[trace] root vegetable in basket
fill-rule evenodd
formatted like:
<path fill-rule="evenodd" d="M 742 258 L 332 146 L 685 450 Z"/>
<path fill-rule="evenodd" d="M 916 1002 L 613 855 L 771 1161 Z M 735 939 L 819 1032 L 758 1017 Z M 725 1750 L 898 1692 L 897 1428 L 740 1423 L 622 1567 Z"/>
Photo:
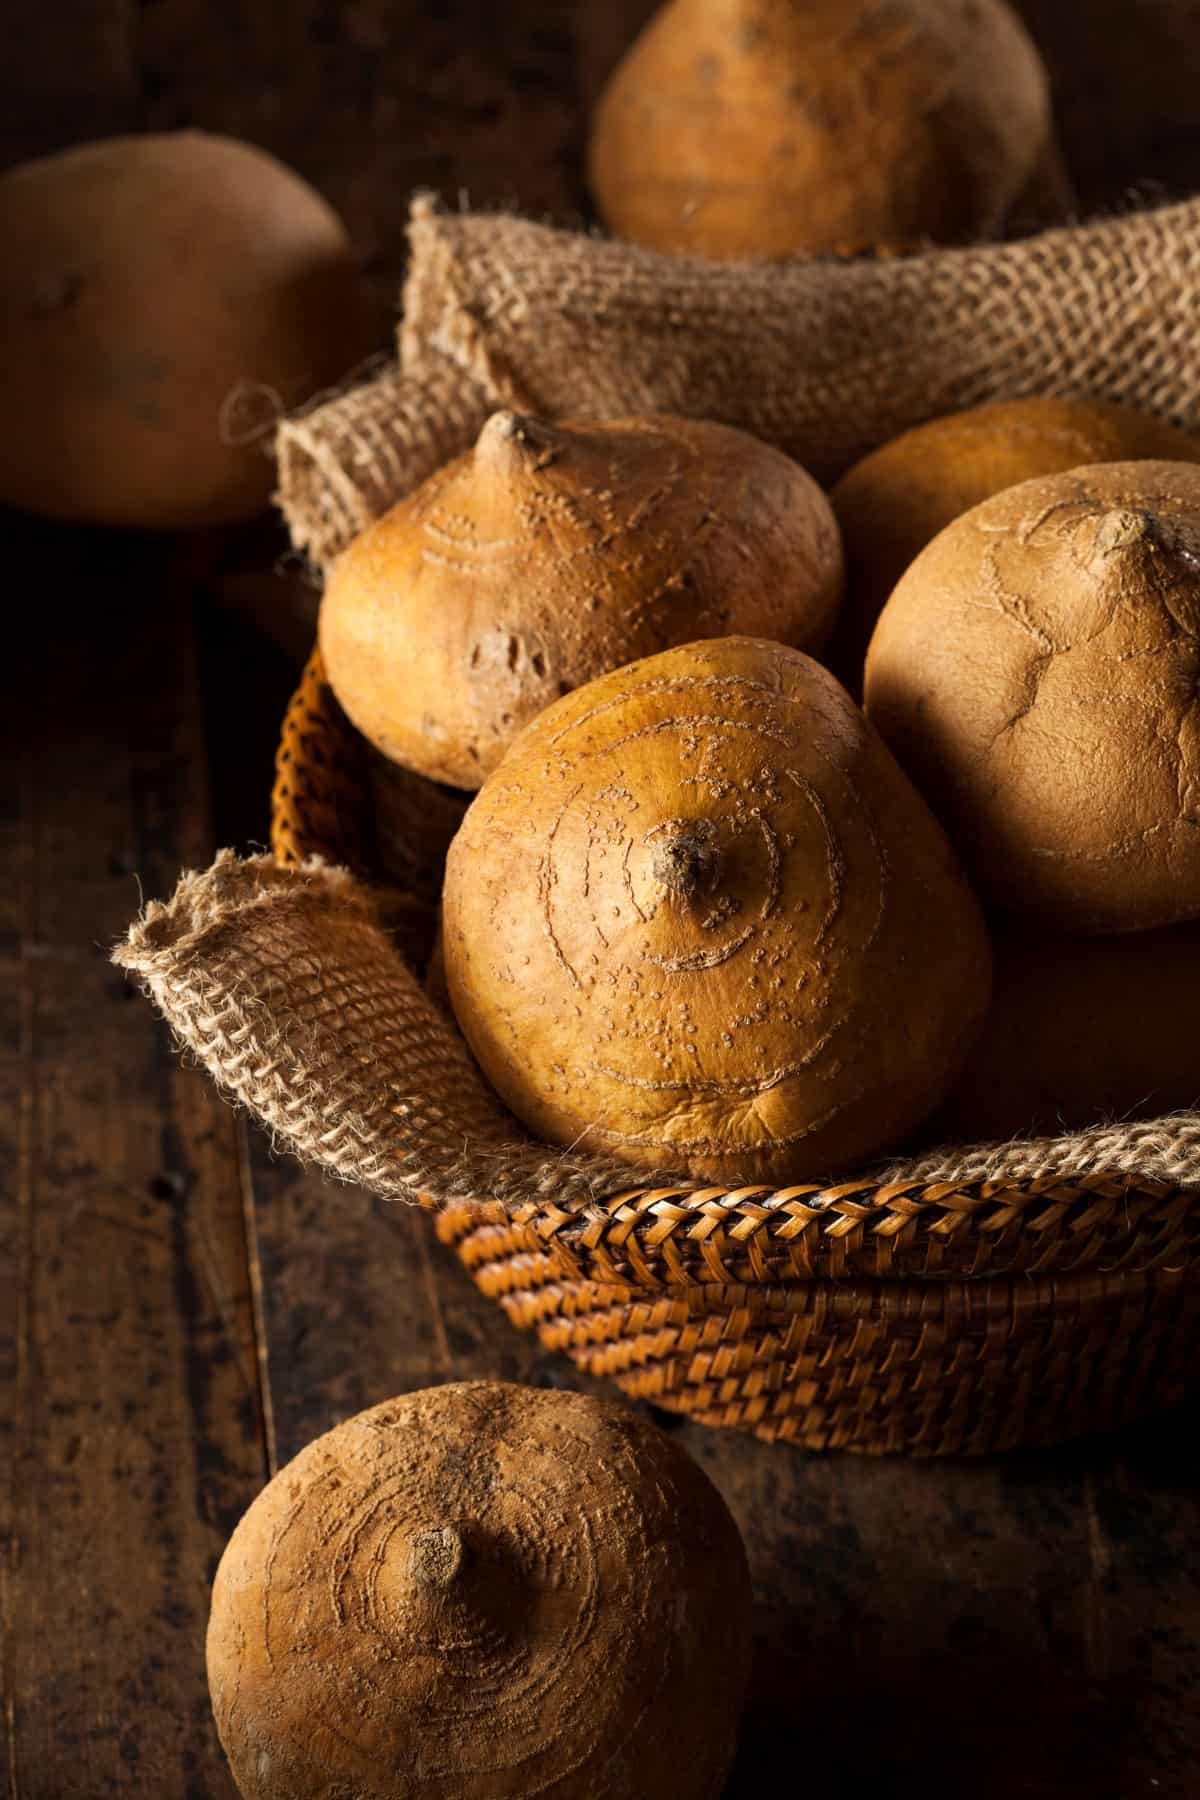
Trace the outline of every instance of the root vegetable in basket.
<path fill-rule="evenodd" d="M 320 616 L 320 640 L 330 684 L 355 726 L 386 755 L 430 777 L 475 789 L 500 760 L 518 730 L 553 700 L 604 671 L 684 640 L 745 630 L 815 649 L 827 638 L 841 590 L 841 542 L 827 499 L 814 481 L 791 460 L 747 435 L 716 424 L 662 417 L 559 426 L 501 411 L 488 420 L 475 447 L 362 532 L 332 565 Z"/>
<path fill-rule="evenodd" d="M 1200 467 L 1177 462 L 1145 461 L 1093 466 L 1012 487 L 959 517 L 923 551 L 896 587 L 877 624 L 866 666 L 866 711 L 945 824 L 984 893 L 995 902 L 1067 930 L 1127 932 L 1200 916 Z"/>
<path fill-rule="evenodd" d="M 528 727 L 473 802 L 448 855 L 442 914 L 445 974 L 456 1017 L 484 1072 L 516 1115 L 544 1140 L 607 1152 L 638 1165 L 725 1181 L 801 1179 L 845 1166 L 902 1137 L 933 1110 L 965 1053 L 988 1001 L 991 953 L 981 915 L 941 831 L 870 725 L 828 672 L 800 652 L 760 640 L 732 638 L 684 646 L 609 674 L 555 704 Z"/>
<path fill-rule="evenodd" d="M 995 930 L 996 971 L 993 1002 L 981 1033 L 930 1132 L 944 1141 L 971 1142 L 1082 1129 L 1105 1121 L 1157 1117 L 1174 1110 L 1195 1108 L 1200 1100 L 1200 923 L 1191 922 L 1157 930 L 1100 937 L 1055 936 L 1025 922 L 1012 921 Z"/>
<path fill-rule="evenodd" d="M 1037 397 L 984 406 L 938 418 L 904 433 L 862 459 L 839 480 L 829 495 L 842 530 L 846 565 L 845 598 L 824 660 L 855 695 L 861 691 L 865 657 L 875 623 L 894 586 L 917 555 L 954 518 L 1007 487 L 1038 476 L 1064 472 L 1084 464 L 1141 459 L 1200 460 L 1200 441 L 1163 421 L 1130 408 L 1097 401 Z"/>
<path fill-rule="evenodd" d="M 657 249 L 726 258 L 764 257 L 992 236 L 1051 152 L 1048 82 L 1039 54 L 1013 11 L 1000 0 L 776 0 L 673 0 L 649 25 L 614 75 L 597 111 L 590 151 L 591 183 L 603 218 L 616 234 Z"/>
<path fill-rule="evenodd" d="M 195 132 L 117 138 L 75 147 L 0 175 L 0 233 L 5 255 L 5 326 L 0 345 L 0 501 L 52 516 L 114 525 L 175 528 L 247 517 L 268 504 L 275 472 L 263 445 L 279 415 L 342 377 L 365 354 L 368 328 L 359 274 L 345 230 L 327 202 L 293 172 L 252 145 Z"/>
<path fill-rule="evenodd" d="M 619 1406 L 575 1394 L 480 1380 L 411 1393 L 352 1418 L 313 1442 L 274 1478 L 239 1523 L 217 1570 L 207 1646 L 209 1681 L 220 1736 L 244 1800 L 325 1800 L 336 1792 L 364 1800 L 623 1800 L 717 1800 L 731 1760 L 750 1660 L 750 1585 L 741 1538 L 719 1494 L 697 1464 L 643 1418 Z"/>

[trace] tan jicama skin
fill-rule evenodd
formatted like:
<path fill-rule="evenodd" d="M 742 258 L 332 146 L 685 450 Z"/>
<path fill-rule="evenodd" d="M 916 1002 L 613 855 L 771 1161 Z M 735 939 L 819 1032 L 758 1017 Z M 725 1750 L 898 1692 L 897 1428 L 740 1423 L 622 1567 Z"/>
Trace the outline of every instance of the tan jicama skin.
<path fill-rule="evenodd" d="M 613 232 L 653 248 L 724 258 L 764 257 L 993 235 L 1048 153 L 1051 137 L 1048 81 L 1039 54 L 1017 16 L 1000 0 L 705 0 L 673 0 L 650 24 L 613 76 L 597 111 L 590 151 L 591 180 L 601 213 Z"/>
<path fill-rule="evenodd" d="M 1127 932 L 1200 916 L 1200 467 L 1176 462 L 1143 461 L 1088 467 L 1012 487 L 955 520 L 923 551 L 899 583 L 877 624 L 866 666 L 866 710 L 945 823 L 983 891 L 994 901 L 1067 930 Z"/>
<path fill-rule="evenodd" d="M 719 425 L 661 417 L 582 425 L 552 424 L 503 410 L 486 423 L 474 448 L 358 536 L 330 570 L 320 617 L 320 640 L 330 684 L 356 727 L 387 756 L 428 776 L 474 789 L 496 765 L 519 729 L 553 700 L 600 673 L 683 640 L 747 631 L 815 650 L 826 640 L 841 593 L 843 553 L 827 497 L 798 464 L 747 435 Z"/>
<path fill-rule="evenodd" d="M 829 497 L 842 529 L 846 560 L 845 599 L 823 659 L 855 696 L 861 693 L 864 662 L 874 625 L 895 584 L 922 549 L 954 518 L 1011 485 L 1088 464 L 1139 459 L 1200 460 L 1200 439 L 1136 409 L 1097 401 L 1038 397 L 973 408 L 936 419 L 900 435 L 858 462 L 835 485 Z"/>
<path fill-rule="evenodd" d="M 717 1800 L 731 1760 L 750 1661 L 750 1584 L 742 1542 L 721 1497 L 697 1465 L 644 1419 L 617 1405 L 571 1393 L 480 1381 L 411 1393 L 350 1419 L 311 1444 L 277 1475 L 242 1518 L 216 1572 L 207 1644 L 210 1689 L 220 1735 L 244 1800 L 514 1800 Z"/>
<path fill-rule="evenodd" d="M 605 676 L 556 704 L 529 726 L 470 807 L 448 856 L 442 918 L 446 980 L 457 1019 L 484 1072 L 513 1111 L 540 1138 L 717 1181 L 799 1179 L 845 1166 L 902 1137 L 935 1107 L 988 1003 L 991 956 L 980 914 L 943 835 L 868 723 L 827 671 L 799 652 L 759 640 L 732 638 L 685 646 Z"/>
<path fill-rule="evenodd" d="M 188 131 L 120 137 L 74 147 L 0 175 L 0 231 L 5 263 L 4 328 L 0 333 L 0 501 L 52 516 L 134 527 L 175 528 L 248 517 L 267 506 L 274 475 L 268 440 L 280 415 L 347 376 L 371 346 L 359 269 L 346 230 L 326 201 L 294 172 L 252 145 L 205 133 Z"/>

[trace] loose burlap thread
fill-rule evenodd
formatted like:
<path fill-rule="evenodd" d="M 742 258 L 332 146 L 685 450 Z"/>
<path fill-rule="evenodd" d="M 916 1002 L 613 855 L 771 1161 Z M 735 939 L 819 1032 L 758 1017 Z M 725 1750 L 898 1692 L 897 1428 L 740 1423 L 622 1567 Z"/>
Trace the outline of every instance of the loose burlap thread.
<path fill-rule="evenodd" d="M 505 1209 L 548 1200 L 569 1213 L 638 1185 L 638 1171 L 609 1159 L 553 1150 L 526 1135 L 488 1088 L 451 1020 L 431 1002 L 385 928 L 370 889 L 347 872 L 312 861 L 299 870 L 279 870 L 268 856 L 240 860 L 226 850 L 207 872 L 186 874 L 168 903 L 151 902 L 113 957 L 139 979 L 185 1048 L 198 1057 L 226 1094 L 244 1104 L 295 1155 L 393 1200 L 471 1200 Z M 870 1179 L 884 1189 L 897 1184 L 1011 1184 L 1108 1176 L 1200 1189 L 1200 1112 L 1146 1122 L 1104 1125 L 1058 1137 L 990 1145 L 933 1149 L 875 1171 Z M 657 1171 L 641 1184 L 667 1191 L 672 1180 Z M 803 1170 L 796 1179 L 820 1180 L 821 1170 Z"/>
<path fill-rule="evenodd" d="M 807 259 L 775 264 L 722 264 L 667 256 L 506 216 L 441 214 L 427 197 L 413 206 L 398 361 L 370 380 L 282 425 L 278 434 L 279 498 L 296 546 L 324 565 L 367 523 L 471 443 L 490 411 L 502 405 L 562 417 L 669 411 L 738 425 L 781 447 L 825 481 L 888 438 L 938 413 L 1025 395 L 1093 396 L 1140 407 L 1185 427 L 1200 428 L 1200 349 L 1193 323 L 1200 296 L 1200 201 L 1047 232 L 1016 243 L 847 262 Z"/>

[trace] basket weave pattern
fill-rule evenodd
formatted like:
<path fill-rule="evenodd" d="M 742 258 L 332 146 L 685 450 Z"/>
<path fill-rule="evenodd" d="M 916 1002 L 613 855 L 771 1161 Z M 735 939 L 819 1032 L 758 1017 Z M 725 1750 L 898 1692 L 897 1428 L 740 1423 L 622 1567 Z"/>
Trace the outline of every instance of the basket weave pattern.
<path fill-rule="evenodd" d="M 931 1453 L 979 1452 L 1047 1441 L 1116 1424 L 1184 1394 L 1200 1300 L 1192 1269 L 1200 1236 L 1200 1189 L 1189 1179 L 1197 1149 L 1188 1133 L 1132 1132 L 1087 1134 L 998 1152 L 942 1154 L 851 1182 L 729 1189 L 695 1183 L 631 1182 L 629 1170 L 587 1182 L 547 1151 L 536 1177 L 508 1183 L 507 1137 L 520 1129 L 481 1106 L 475 1123 L 483 1153 L 495 1146 L 495 1192 L 480 1197 L 453 1155 L 422 1170 L 423 1201 L 437 1209 L 437 1230 L 512 1321 L 634 1395 L 713 1423 L 820 1448 Z M 273 800 L 272 844 L 277 864 L 297 866 L 316 856 L 379 879 L 388 925 L 396 928 L 395 873 L 372 862 L 374 846 L 405 833 L 375 831 L 371 815 L 381 793 L 365 777 L 366 753 L 338 710 L 314 655 L 285 720 Z M 399 908 L 401 947 L 414 958 L 429 948 L 429 903 Z M 345 1171 L 391 1192 L 383 1157 L 373 1177 L 355 1147 Z M 417 782 L 401 798 L 427 815 L 443 804 L 436 790 Z M 437 1127 L 438 1093 L 422 1098 Z M 462 1050 L 445 1020 L 440 1035 Z M 422 885 L 436 891 L 437 868 Z"/>

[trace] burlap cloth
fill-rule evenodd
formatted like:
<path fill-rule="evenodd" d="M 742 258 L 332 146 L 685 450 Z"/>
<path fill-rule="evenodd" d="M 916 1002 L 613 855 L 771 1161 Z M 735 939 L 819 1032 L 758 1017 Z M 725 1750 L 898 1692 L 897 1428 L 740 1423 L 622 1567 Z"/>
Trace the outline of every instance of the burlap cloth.
<path fill-rule="evenodd" d="M 365 524 L 473 440 L 489 411 L 500 404 L 564 417 L 670 411 L 741 425 L 789 452 L 824 481 L 897 432 L 945 411 L 1027 394 L 1092 395 L 1141 407 L 1185 426 L 1200 427 L 1200 346 L 1194 326 L 1200 291 L 1200 201 L 1046 233 L 1017 243 L 840 263 L 822 259 L 746 267 L 665 256 L 504 216 L 440 214 L 428 199 L 416 200 L 410 226 L 411 256 L 396 363 L 364 384 L 285 423 L 278 434 L 280 498 L 296 546 L 324 564 Z"/>
<path fill-rule="evenodd" d="M 535 1200 L 571 1212 L 639 1185 L 638 1171 L 612 1161 L 551 1150 L 529 1138 L 489 1091 L 451 1021 L 431 1002 L 380 920 L 373 892 L 344 871 L 313 863 L 300 871 L 279 869 L 266 856 L 241 861 L 225 851 L 208 872 L 185 875 L 169 903 L 151 902 L 114 957 L 140 980 L 186 1050 L 196 1055 L 228 1096 L 250 1108 L 286 1150 L 392 1199 L 472 1199 L 509 1206 Z M 1106 1125 L 1056 1138 L 928 1151 L 873 1172 L 880 1184 L 1014 1182 L 1120 1175 L 1182 1187 L 1200 1186 L 1200 1112 L 1145 1123 Z M 658 1171 L 645 1185 L 668 1189 L 671 1180 Z M 797 1180 L 819 1179 L 821 1170 L 797 1170 Z"/>

